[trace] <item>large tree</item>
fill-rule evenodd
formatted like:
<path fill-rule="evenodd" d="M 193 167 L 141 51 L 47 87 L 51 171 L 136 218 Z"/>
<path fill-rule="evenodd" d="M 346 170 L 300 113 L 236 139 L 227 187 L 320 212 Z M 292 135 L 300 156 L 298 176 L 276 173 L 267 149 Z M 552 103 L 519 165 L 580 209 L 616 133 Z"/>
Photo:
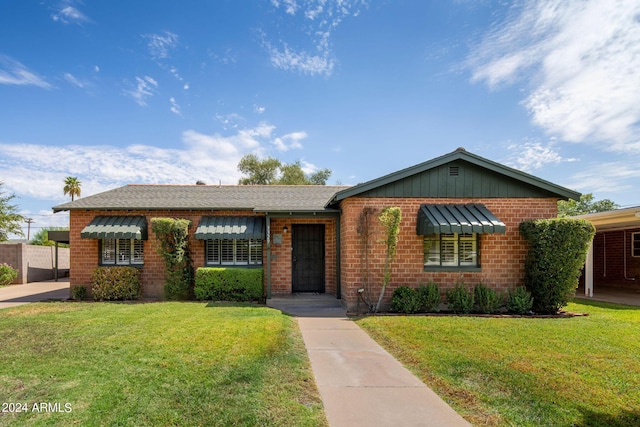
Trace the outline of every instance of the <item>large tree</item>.
<path fill-rule="evenodd" d="M 594 197 L 592 193 L 582 194 L 579 201 L 571 200 L 566 201 L 562 200 L 558 202 L 558 217 L 565 217 L 591 213 L 602 212 L 616 209 L 620 206 L 608 199 L 598 200 L 600 201 L 594 201 Z"/>
<path fill-rule="evenodd" d="M 73 177 L 69 176 L 65 178 L 64 183 L 65 184 L 63 188 L 64 194 L 65 195 L 69 194 L 71 196 L 71 200 L 74 201 L 75 196 L 81 196 L 81 183 L 77 177 Z"/>
<path fill-rule="evenodd" d="M 309 174 L 304 173 L 300 160 L 290 164 L 284 163 L 277 159 L 270 157 L 261 160 L 254 154 L 246 154 L 240 161 L 238 165 L 238 169 L 244 176 L 239 180 L 239 184 L 247 185 L 325 185 L 331 174 L 331 169 L 322 169 Z"/>
<path fill-rule="evenodd" d="M 25 221 L 25 217 L 17 213 L 17 206 L 10 204 L 11 200 L 15 198 L 15 195 L 11 195 L 5 196 L 1 187 L 4 183 L 0 180 L 0 242 L 8 240 L 10 234 L 21 236 L 24 236 L 20 223 Z"/>

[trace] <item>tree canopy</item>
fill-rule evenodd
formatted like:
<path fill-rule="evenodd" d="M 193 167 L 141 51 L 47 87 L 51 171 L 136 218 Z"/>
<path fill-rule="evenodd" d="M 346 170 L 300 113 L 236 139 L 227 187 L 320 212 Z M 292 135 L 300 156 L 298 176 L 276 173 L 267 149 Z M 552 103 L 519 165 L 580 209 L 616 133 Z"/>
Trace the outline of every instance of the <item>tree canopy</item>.
<path fill-rule="evenodd" d="M 10 234 L 21 236 L 24 236 L 20 223 L 25 221 L 25 217 L 17 213 L 17 206 L 9 204 L 15 197 L 15 195 L 11 195 L 5 196 L 5 192 L 2 189 L 3 182 L 0 181 L 0 242 L 8 240 Z"/>
<path fill-rule="evenodd" d="M 270 157 L 261 160 L 254 154 L 247 154 L 242 158 L 238 164 L 238 169 L 244 176 L 239 180 L 239 184 L 244 185 L 325 185 L 331 174 L 331 169 L 322 169 L 309 174 L 304 173 L 300 160 L 290 164 L 284 163 L 277 159 Z"/>
<path fill-rule="evenodd" d="M 75 196 L 81 196 L 81 183 L 77 177 L 69 177 L 71 176 L 65 178 L 64 183 L 65 184 L 63 188 L 64 194 L 65 195 L 69 194 L 71 196 L 71 200 L 74 201 Z"/>
<path fill-rule="evenodd" d="M 582 194 L 579 201 L 573 200 L 563 201 L 565 200 L 558 201 L 558 217 L 565 217 L 613 210 L 618 208 L 619 205 L 608 199 L 606 199 L 595 201 L 592 193 Z"/>
<path fill-rule="evenodd" d="M 47 227 L 49 228 L 44 228 L 35 233 L 31 239 L 29 243 L 32 245 L 41 246 L 54 246 L 55 242 L 48 239 L 48 235 L 49 231 L 69 231 L 69 227 Z M 69 247 L 67 244 L 61 243 L 60 242 L 59 247 Z"/>

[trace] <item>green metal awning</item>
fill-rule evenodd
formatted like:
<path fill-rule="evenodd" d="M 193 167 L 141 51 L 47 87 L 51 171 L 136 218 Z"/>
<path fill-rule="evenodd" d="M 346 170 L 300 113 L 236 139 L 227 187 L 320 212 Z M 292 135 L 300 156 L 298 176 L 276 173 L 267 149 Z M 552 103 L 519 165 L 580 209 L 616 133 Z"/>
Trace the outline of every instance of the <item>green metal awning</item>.
<path fill-rule="evenodd" d="M 500 220 L 482 204 L 422 204 L 418 212 L 417 231 L 418 235 L 461 233 L 505 233 L 506 229 L 505 224 Z"/>
<path fill-rule="evenodd" d="M 195 238 L 201 240 L 224 239 L 254 239 L 265 240 L 265 221 L 264 217 L 235 216 L 203 216 L 196 230 Z"/>
<path fill-rule="evenodd" d="M 145 216 L 97 216 L 81 231 L 81 238 L 117 239 L 126 239 L 147 240 L 147 222 Z"/>

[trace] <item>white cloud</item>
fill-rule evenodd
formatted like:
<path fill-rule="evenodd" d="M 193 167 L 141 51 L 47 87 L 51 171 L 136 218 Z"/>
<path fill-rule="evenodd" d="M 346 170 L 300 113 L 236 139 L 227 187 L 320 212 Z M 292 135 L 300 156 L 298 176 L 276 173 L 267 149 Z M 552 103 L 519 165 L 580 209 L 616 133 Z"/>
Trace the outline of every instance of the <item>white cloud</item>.
<path fill-rule="evenodd" d="M 302 145 L 300 141 L 308 137 L 307 133 L 302 131 L 303 132 L 295 132 L 287 134 L 281 137 L 274 138 L 272 143 L 278 151 L 287 151 L 291 149 L 301 149 Z"/>
<path fill-rule="evenodd" d="M 219 113 L 214 116 L 215 119 L 223 125 L 223 129 L 226 130 L 233 129 L 237 129 L 245 120 L 245 118 L 236 113 L 233 113 L 224 115 Z"/>
<path fill-rule="evenodd" d="M 171 105 L 170 110 L 172 112 L 177 115 L 182 116 L 181 108 L 177 103 L 174 97 L 171 97 L 169 100 Z"/>
<path fill-rule="evenodd" d="M 64 73 L 63 78 L 68 82 L 73 85 L 78 87 L 79 88 L 85 88 L 87 85 L 87 83 L 78 79 L 70 73 Z"/>
<path fill-rule="evenodd" d="M 636 167 L 637 162 L 619 161 L 614 162 L 596 163 L 589 165 L 582 171 L 571 176 L 569 185 L 584 192 L 595 193 L 611 193 L 615 202 L 615 194 L 621 194 L 628 195 L 630 191 L 635 192 L 637 197 L 637 180 L 640 179 L 640 169 Z M 640 203 L 640 198 L 635 201 Z"/>
<path fill-rule="evenodd" d="M 140 77 L 136 77 L 136 84 L 134 89 L 129 90 L 125 90 L 125 94 L 131 97 L 141 106 L 147 106 L 147 99 L 154 95 L 155 88 L 156 90 L 158 86 L 158 82 L 151 77 L 148 76 Z"/>
<path fill-rule="evenodd" d="M 256 112 L 258 114 L 262 114 L 266 111 L 266 107 L 257 105 L 254 105 L 254 112 Z"/>
<path fill-rule="evenodd" d="M 367 6 L 367 0 L 342 0 L 335 2 L 328 2 L 324 0 L 306 0 L 299 3 L 294 0 L 271 0 L 272 5 L 277 9 L 283 8 L 289 19 L 297 19 L 298 10 L 302 11 L 302 21 L 295 26 L 300 29 L 300 35 L 296 39 L 296 43 L 307 44 L 307 47 L 291 47 L 287 41 L 278 41 L 277 45 L 268 40 L 266 34 L 263 33 L 263 45 L 270 55 L 271 62 L 275 67 L 288 71 L 295 71 L 311 75 L 331 75 L 337 61 L 333 56 L 330 40 L 332 32 L 345 18 L 358 16 L 361 8 Z"/>
<path fill-rule="evenodd" d="M 0 84 L 23 86 L 35 86 L 46 89 L 52 88 L 53 87 L 42 78 L 19 62 L 10 57 L 0 54 Z"/>
<path fill-rule="evenodd" d="M 550 134 L 570 142 L 600 144 L 606 149 L 622 152 L 640 152 L 640 82 L 638 71 L 640 67 L 640 3 L 636 0 L 603 1 L 555 0 L 540 0 L 516 4 L 505 22 L 487 35 L 467 61 L 467 65 L 472 69 L 472 81 L 481 81 L 494 88 L 524 80 L 531 84 L 530 91 L 522 102 L 531 115 L 532 121 Z"/>
<path fill-rule="evenodd" d="M 549 143 L 545 145 L 540 142 L 532 141 L 526 141 L 521 144 L 512 144 L 507 148 L 514 153 L 510 157 L 509 164 L 513 167 L 528 172 L 538 169 L 550 164 L 558 164 L 564 161 L 573 161 L 576 159 L 565 160 L 560 155 L 553 147 L 553 143 Z"/>
<path fill-rule="evenodd" d="M 55 10 L 51 17 L 54 21 L 63 23 L 64 24 L 74 23 L 79 24 L 86 22 L 90 22 L 90 19 L 78 9 L 78 8 L 74 6 L 80 2 L 71 0 L 63 0 L 60 4 Z"/>
<path fill-rule="evenodd" d="M 166 59 L 170 57 L 169 51 L 177 46 L 179 38 L 176 34 L 166 31 L 162 34 L 145 34 L 141 36 L 147 40 L 147 45 L 151 56 L 155 59 Z"/>

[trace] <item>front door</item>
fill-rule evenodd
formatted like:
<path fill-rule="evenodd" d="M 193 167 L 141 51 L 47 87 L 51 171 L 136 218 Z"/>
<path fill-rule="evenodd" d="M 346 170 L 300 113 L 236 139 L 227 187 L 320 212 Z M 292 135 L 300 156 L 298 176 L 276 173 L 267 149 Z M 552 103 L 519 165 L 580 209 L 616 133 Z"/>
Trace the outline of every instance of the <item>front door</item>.
<path fill-rule="evenodd" d="M 325 226 L 316 224 L 308 225 L 306 224 L 292 225 L 292 292 L 319 292 L 323 293 L 325 290 L 325 261 L 324 246 Z"/>

